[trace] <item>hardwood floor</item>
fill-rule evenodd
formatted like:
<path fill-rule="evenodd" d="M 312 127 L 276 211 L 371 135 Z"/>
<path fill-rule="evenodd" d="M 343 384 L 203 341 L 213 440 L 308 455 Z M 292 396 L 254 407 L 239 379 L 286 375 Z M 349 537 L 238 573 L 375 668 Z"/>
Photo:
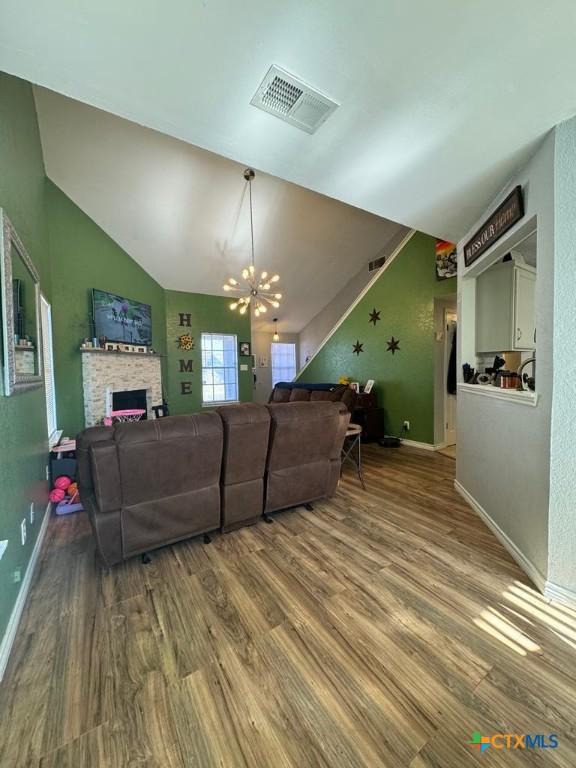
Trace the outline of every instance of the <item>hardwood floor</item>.
<path fill-rule="evenodd" d="M 136 559 L 104 574 L 97 566 L 85 516 L 52 519 L 38 570 L 0 694 L 0 765 L 45 768 L 122 768 L 126 766 L 254 768 L 376 768 L 459 768 L 465 765 L 518 766 L 576 766 L 576 612 L 542 598 L 489 531 L 453 490 L 454 460 L 404 447 L 396 450 L 365 447 L 366 492 L 349 468 L 334 500 L 275 516 L 275 521 L 217 537 L 208 546 L 197 540 L 158 551 L 148 566 Z M 488 750 L 483 754 L 468 745 L 473 733 L 559 734 L 558 749 Z"/>

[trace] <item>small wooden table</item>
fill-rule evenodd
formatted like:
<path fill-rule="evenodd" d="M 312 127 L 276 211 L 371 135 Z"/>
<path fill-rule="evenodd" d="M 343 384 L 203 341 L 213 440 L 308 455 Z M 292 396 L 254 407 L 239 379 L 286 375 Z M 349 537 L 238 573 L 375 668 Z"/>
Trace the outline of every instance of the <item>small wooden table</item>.
<path fill-rule="evenodd" d="M 361 446 L 362 426 L 356 424 L 350 423 L 347 429 L 341 457 L 342 465 L 347 460 L 354 465 L 363 488 L 365 490 L 365 485 L 362 472 L 362 461 Z"/>

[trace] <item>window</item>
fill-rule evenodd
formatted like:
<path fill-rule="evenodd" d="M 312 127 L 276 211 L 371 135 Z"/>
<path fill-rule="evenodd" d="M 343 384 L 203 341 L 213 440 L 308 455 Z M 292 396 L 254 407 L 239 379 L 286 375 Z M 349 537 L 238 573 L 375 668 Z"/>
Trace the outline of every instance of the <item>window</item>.
<path fill-rule="evenodd" d="M 292 343 L 273 342 L 271 346 L 272 370 L 272 388 L 279 382 L 290 382 L 296 377 L 296 345 Z"/>
<path fill-rule="evenodd" d="M 202 383 L 203 403 L 212 403 L 238 401 L 238 374 L 237 341 L 236 335 L 231 335 L 212 333 L 202 333 L 201 337 L 202 359 Z"/>
<path fill-rule="evenodd" d="M 41 297 L 41 320 L 42 342 L 43 365 L 46 403 L 48 437 L 50 445 L 54 445 L 58 438 L 57 431 L 56 396 L 54 377 L 53 352 L 51 309 L 50 305 L 42 295 Z"/>

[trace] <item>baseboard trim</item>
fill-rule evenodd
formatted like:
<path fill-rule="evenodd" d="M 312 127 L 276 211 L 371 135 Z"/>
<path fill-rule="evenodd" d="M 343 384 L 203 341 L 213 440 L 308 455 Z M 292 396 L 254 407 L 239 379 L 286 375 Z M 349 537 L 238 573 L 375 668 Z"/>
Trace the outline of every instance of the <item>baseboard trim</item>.
<path fill-rule="evenodd" d="M 538 569 L 526 556 L 509 537 L 490 516 L 486 511 L 466 489 L 462 485 L 458 480 L 454 480 L 454 488 L 486 524 L 511 555 L 520 567 L 532 581 L 539 591 L 545 594 L 546 583 L 546 579 Z"/>
<path fill-rule="evenodd" d="M 3 638 L 0 644 L 0 682 L 4 675 L 22 614 L 28 595 L 44 538 L 50 517 L 50 504 L 47 505 L 42 522 L 26 571 Z"/>
<path fill-rule="evenodd" d="M 411 440 L 402 438 L 401 440 L 402 444 L 411 447 L 429 451 L 436 451 L 440 450 L 445 447 L 446 447 L 446 443 L 436 444 L 430 444 Z"/>
<path fill-rule="evenodd" d="M 545 596 L 556 601 L 566 605 L 576 610 L 576 592 L 556 584 L 550 581 L 546 581 L 544 592 Z"/>

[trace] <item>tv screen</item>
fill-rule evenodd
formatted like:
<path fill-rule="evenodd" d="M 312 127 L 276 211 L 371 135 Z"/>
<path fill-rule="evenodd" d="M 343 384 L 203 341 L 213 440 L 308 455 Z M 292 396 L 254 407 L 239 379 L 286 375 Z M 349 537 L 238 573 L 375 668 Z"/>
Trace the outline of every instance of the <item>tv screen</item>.
<path fill-rule="evenodd" d="M 152 342 L 152 329 L 151 306 L 101 290 L 93 289 L 93 314 L 96 337 L 104 336 L 110 341 L 150 346 Z"/>

